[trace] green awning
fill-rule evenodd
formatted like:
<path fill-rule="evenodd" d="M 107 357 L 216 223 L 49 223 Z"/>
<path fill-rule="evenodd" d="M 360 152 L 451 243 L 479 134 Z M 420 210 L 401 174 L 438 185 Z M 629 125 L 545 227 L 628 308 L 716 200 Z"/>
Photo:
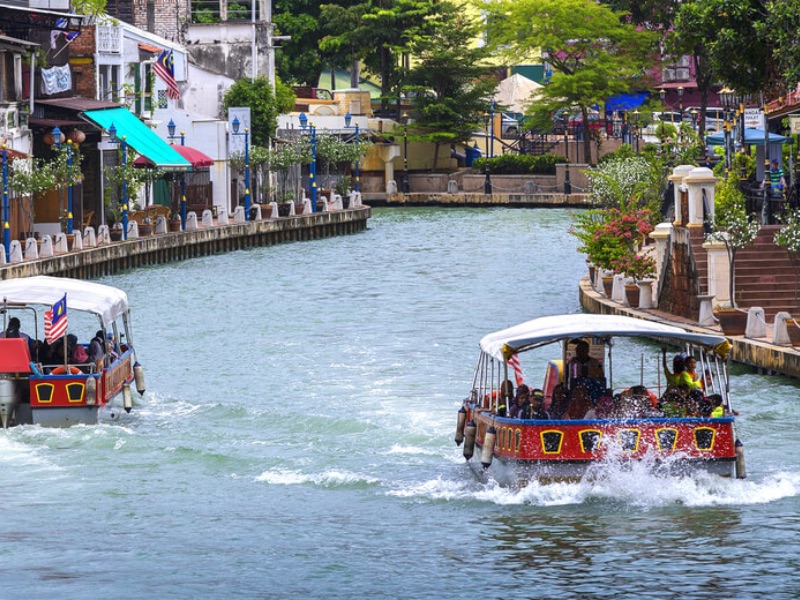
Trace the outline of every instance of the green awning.
<path fill-rule="evenodd" d="M 107 131 L 114 125 L 118 140 L 124 136 L 127 144 L 137 152 L 147 157 L 160 169 L 177 171 L 190 170 L 191 164 L 125 107 L 112 108 L 82 112 L 81 116 L 91 121 Z"/>

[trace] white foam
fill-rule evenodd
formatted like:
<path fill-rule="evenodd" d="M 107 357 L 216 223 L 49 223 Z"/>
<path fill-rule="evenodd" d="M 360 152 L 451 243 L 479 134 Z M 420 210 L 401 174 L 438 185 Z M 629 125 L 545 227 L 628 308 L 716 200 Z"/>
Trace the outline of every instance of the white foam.
<path fill-rule="evenodd" d="M 357 484 L 370 484 L 379 483 L 378 479 L 354 473 L 338 470 L 329 470 L 318 473 L 306 473 L 284 469 L 271 469 L 256 477 L 255 481 L 264 482 L 273 485 L 293 485 L 312 484 L 327 487 L 333 487 Z"/>

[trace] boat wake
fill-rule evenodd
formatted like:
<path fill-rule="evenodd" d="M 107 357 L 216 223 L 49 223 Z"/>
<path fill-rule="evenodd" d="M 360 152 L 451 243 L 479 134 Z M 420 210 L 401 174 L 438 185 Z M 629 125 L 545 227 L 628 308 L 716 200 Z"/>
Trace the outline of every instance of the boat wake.
<path fill-rule="evenodd" d="M 695 507 L 718 506 L 731 506 L 768 503 L 800 495 L 800 474 L 785 472 L 772 473 L 760 479 L 735 480 L 703 472 L 698 472 L 678 477 L 657 472 L 642 463 L 615 466 L 606 464 L 602 476 L 590 475 L 577 482 L 556 481 L 547 483 L 532 481 L 521 487 L 503 487 L 492 478 L 482 482 L 471 476 L 457 479 L 437 478 L 389 491 L 389 495 L 402 498 L 412 498 L 434 501 L 459 501 L 467 500 L 502 505 L 563 506 L 605 502 L 646 509 L 678 505 Z"/>
<path fill-rule="evenodd" d="M 309 484 L 327 488 L 350 487 L 364 487 L 380 483 L 378 479 L 340 470 L 327 470 L 320 473 L 307 473 L 285 469 L 271 469 L 256 477 L 254 481 L 275 485 L 302 485 Z"/>

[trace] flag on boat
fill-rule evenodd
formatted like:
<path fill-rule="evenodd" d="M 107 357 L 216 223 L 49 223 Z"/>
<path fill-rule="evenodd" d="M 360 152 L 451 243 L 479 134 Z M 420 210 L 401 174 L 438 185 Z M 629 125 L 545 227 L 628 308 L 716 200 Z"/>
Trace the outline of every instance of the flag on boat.
<path fill-rule="evenodd" d="M 44 328 L 45 338 L 48 344 L 52 344 L 66 333 L 68 324 L 66 294 L 63 298 L 54 304 L 50 310 L 45 311 L 44 318 Z"/>
<path fill-rule="evenodd" d="M 164 80 L 167 85 L 166 93 L 169 98 L 174 99 L 179 99 L 181 94 L 174 76 L 174 64 L 172 51 L 163 50 L 156 61 L 153 66 L 153 70 Z"/>
<path fill-rule="evenodd" d="M 518 386 L 524 383 L 524 378 L 520 363 L 519 361 L 518 354 L 514 353 L 508 360 L 508 365 L 511 366 L 514 372 L 516 384 Z"/>

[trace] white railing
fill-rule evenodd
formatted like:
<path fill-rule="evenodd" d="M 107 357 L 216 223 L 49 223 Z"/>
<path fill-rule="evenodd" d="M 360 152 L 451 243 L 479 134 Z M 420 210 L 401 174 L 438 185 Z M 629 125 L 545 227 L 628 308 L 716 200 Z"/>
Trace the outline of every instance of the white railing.
<path fill-rule="evenodd" d="M 107 25 L 97 25 L 97 36 L 96 40 L 98 53 L 119 54 L 122 52 L 122 44 L 123 32 L 122 27 Z"/>

